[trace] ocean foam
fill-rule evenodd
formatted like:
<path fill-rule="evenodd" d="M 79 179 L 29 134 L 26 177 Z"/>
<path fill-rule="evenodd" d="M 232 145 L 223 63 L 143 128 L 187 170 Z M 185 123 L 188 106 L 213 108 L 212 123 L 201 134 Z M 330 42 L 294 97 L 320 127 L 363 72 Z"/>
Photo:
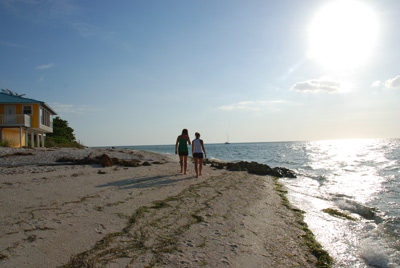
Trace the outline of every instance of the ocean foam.
<path fill-rule="evenodd" d="M 364 240 L 361 245 L 360 254 L 361 258 L 365 261 L 367 265 L 370 265 L 375 267 L 384 268 L 393 268 L 397 266 L 392 266 L 390 263 L 390 258 L 386 249 L 372 238 L 367 238 L 369 239 Z"/>

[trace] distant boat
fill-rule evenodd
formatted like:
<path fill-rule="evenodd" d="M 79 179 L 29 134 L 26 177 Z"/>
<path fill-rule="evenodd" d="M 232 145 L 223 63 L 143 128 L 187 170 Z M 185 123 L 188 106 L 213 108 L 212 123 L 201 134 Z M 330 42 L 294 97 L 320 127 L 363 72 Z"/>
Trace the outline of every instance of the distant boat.
<path fill-rule="evenodd" d="M 229 142 L 229 138 L 227 134 L 227 142 L 226 140 L 225 144 L 231 144 Z"/>

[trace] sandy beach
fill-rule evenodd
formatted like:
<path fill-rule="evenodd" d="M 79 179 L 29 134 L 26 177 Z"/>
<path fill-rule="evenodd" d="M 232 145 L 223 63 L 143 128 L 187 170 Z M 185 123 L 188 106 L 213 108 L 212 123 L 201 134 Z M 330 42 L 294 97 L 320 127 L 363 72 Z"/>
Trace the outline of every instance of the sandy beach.
<path fill-rule="evenodd" d="M 194 166 L 189 162 L 187 175 L 179 174 L 178 156 L 123 149 L 26 149 L 0 148 L 0 266 L 5 267 L 201 267 L 316 267 L 317 260 L 302 238 L 304 234 L 295 212 L 285 205 L 272 177 L 253 175 L 243 171 L 235 172 L 214 168 L 209 165 L 203 166 L 203 175 L 195 179 Z M 122 160 L 138 162 L 138 166 L 116 164 L 107 168 L 95 163 L 88 164 L 66 161 L 94 158 L 103 154 Z"/>

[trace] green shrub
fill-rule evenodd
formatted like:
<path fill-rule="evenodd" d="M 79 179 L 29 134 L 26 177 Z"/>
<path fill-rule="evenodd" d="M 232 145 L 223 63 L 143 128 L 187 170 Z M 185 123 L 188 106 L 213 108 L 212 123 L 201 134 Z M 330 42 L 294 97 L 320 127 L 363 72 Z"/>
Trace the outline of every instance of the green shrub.
<path fill-rule="evenodd" d="M 16 146 L 9 140 L 3 140 L 5 141 L 0 141 L 0 147 L 11 147 Z"/>
<path fill-rule="evenodd" d="M 57 116 L 53 121 L 53 133 L 51 133 L 46 135 L 46 144 L 45 142 L 46 147 L 65 147 L 82 148 L 86 147 L 79 142 L 77 142 L 74 133 L 73 134 L 74 130 L 68 125 L 68 121 L 64 120 Z"/>

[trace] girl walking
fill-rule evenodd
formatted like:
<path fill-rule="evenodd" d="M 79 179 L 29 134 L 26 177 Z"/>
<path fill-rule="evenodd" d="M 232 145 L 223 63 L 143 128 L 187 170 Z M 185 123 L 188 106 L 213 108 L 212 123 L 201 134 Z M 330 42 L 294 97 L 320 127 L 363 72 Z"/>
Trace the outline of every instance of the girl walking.
<path fill-rule="evenodd" d="M 196 139 L 193 140 L 192 145 L 192 154 L 194 161 L 195 166 L 196 178 L 198 178 L 199 174 L 201 177 L 202 173 L 202 168 L 203 158 L 206 157 L 206 153 L 203 140 L 200 139 L 200 133 L 197 132 L 195 133 Z"/>
<path fill-rule="evenodd" d="M 179 154 L 180 162 L 180 169 L 181 167 L 180 173 L 184 172 L 184 174 L 186 174 L 187 166 L 188 148 L 188 144 L 191 145 L 187 129 L 182 129 L 182 134 L 177 137 L 175 148 L 175 154 Z"/>

